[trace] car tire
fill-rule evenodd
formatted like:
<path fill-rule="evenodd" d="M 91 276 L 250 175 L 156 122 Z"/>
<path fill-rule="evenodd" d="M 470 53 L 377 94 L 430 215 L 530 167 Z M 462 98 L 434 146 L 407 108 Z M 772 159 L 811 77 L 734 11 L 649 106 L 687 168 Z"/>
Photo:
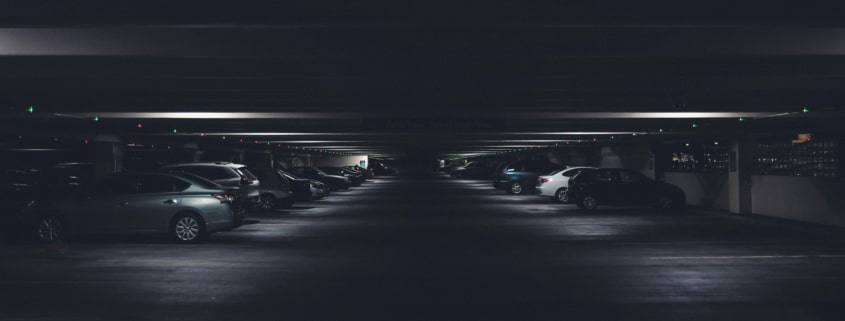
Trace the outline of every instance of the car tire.
<path fill-rule="evenodd" d="M 36 220 L 35 229 L 35 238 L 40 242 L 45 243 L 49 243 L 62 240 L 67 240 L 69 230 L 65 219 L 59 215 L 51 214 L 48 214 L 41 216 Z"/>
<path fill-rule="evenodd" d="M 590 195 L 589 195 L 582 197 L 577 204 L 579 208 L 586 210 L 594 210 L 598 208 L 598 200 L 594 197 Z"/>
<path fill-rule="evenodd" d="M 553 200 L 560 203 L 568 203 L 568 198 L 566 194 L 566 189 L 561 188 L 557 190 L 554 197 L 552 197 Z"/>
<path fill-rule="evenodd" d="M 192 213 L 180 213 L 173 217 L 170 229 L 170 236 L 178 243 L 196 243 L 202 240 L 206 235 L 204 220 L 199 215 Z"/>
<path fill-rule="evenodd" d="M 259 197 L 257 204 L 255 206 L 258 210 L 267 212 L 271 212 L 276 209 L 277 205 L 277 201 L 275 197 L 271 194 L 264 194 Z"/>
<path fill-rule="evenodd" d="M 511 194 L 518 195 L 523 194 L 525 191 L 524 186 L 519 182 L 512 182 L 508 187 L 507 192 Z"/>

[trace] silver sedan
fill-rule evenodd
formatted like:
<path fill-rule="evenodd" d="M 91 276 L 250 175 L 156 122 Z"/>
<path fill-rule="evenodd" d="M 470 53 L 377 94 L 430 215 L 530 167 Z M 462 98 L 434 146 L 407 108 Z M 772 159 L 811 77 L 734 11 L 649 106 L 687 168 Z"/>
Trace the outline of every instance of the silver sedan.
<path fill-rule="evenodd" d="M 120 174 L 95 183 L 89 191 L 63 199 L 44 200 L 30 209 L 28 215 L 33 220 L 36 237 L 42 241 L 48 242 L 83 234 L 144 233 L 168 233 L 176 242 L 185 243 L 196 242 L 212 232 L 235 228 L 243 221 L 230 206 L 232 199 L 224 188 L 198 176 L 174 172 L 162 173 L 153 172 Z"/>

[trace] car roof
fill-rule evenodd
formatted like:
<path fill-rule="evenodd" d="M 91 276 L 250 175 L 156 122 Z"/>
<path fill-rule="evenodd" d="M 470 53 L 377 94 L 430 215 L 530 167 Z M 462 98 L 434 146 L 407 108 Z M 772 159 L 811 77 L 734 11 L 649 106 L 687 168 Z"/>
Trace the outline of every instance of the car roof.
<path fill-rule="evenodd" d="M 228 162 L 198 162 L 196 163 L 186 163 L 166 165 L 165 167 L 184 166 L 220 166 L 234 168 L 240 168 L 247 167 L 246 165 Z"/>

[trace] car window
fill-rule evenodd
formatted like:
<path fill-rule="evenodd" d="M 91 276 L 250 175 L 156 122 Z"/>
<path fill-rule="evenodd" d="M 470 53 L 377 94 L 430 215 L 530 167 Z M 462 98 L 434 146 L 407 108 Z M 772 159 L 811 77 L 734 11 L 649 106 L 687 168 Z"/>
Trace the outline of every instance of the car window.
<path fill-rule="evenodd" d="M 562 174 L 560 174 L 564 177 L 573 177 L 578 174 L 584 171 L 586 169 L 571 169 L 569 170 L 560 170 L 556 172 L 560 172 L 562 171 Z"/>
<path fill-rule="evenodd" d="M 137 193 L 161 193 L 176 192 L 184 190 L 188 188 L 190 184 L 182 180 L 166 176 L 158 175 L 145 175 L 137 177 Z"/>
<path fill-rule="evenodd" d="M 179 172 L 178 175 L 184 176 L 189 178 L 194 181 L 197 185 L 207 189 L 220 189 L 223 187 L 216 183 L 201 176 L 192 173 L 186 172 Z M 187 189 L 187 187 L 184 188 Z"/>
<path fill-rule="evenodd" d="M 236 173 L 228 168 L 220 166 L 179 166 L 174 168 L 175 169 L 192 173 L 211 180 L 215 180 L 233 178 L 238 178 L 237 173 Z"/>
<path fill-rule="evenodd" d="M 235 170 L 242 175 L 247 177 L 248 179 L 253 180 L 258 180 L 256 176 L 249 170 L 245 167 L 242 167 Z"/>
<path fill-rule="evenodd" d="M 116 176 L 111 178 L 99 181 L 94 185 L 93 192 L 96 195 L 118 195 L 133 194 L 138 192 L 138 187 L 139 183 L 136 177 L 128 176 Z"/>
<path fill-rule="evenodd" d="M 524 171 L 525 163 L 526 162 L 516 162 L 507 166 L 506 172 L 519 172 Z"/>
<path fill-rule="evenodd" d="M 594 175 L 596 181 L 603 182 L 610 182 L 612 176 L 610 171 L 597 171 Z"/>
<path fill-rule="evenodd" d="M 619 174 L 619 180 L 620 182 L 631 183 L 637 183 L 641 182 L 645 180 L 645 177 L 637 173 L 625 171 L 620 171 Z"/>

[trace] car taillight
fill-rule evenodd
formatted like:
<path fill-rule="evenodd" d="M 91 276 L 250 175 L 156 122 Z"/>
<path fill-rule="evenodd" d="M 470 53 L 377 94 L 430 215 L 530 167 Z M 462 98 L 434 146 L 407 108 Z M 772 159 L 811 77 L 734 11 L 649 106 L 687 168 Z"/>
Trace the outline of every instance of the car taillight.
<path fill-rule="evenodd" d="M 241 184 L 244 185 L 250 185 L 255 181 L 243 176 L 241 179 Z"/>
<path fill-rule="evenodd" d="M 232 201 L 232 197 L 226 194 L 220 193 L 213 193 L 215 194 L 211 194 L 211 196 L 217 199 L 222 203 L 231 203 Z"/>
<path fill-rule="evenodd" d="M 540 184 L 546 183 L 550 181 L 550 179 L 546 178 L 542 178 L 539 180 Z"/>

